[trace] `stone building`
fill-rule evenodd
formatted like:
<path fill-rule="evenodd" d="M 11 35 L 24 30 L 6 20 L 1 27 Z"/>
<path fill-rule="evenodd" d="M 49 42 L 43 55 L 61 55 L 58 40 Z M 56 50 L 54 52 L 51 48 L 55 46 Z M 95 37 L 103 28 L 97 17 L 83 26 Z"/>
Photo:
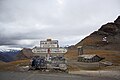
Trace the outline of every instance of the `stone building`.
<path fill-rule="evenodd" d="M 89 63 L 94 62 L 98 62 L 102 60 L 102 59 L 104 59 L 99 56 L 94 54 L 92 55 L 87 54 L 85 55 L 79 55 L 78 60 L 80 62 L 85 62 Z"/>

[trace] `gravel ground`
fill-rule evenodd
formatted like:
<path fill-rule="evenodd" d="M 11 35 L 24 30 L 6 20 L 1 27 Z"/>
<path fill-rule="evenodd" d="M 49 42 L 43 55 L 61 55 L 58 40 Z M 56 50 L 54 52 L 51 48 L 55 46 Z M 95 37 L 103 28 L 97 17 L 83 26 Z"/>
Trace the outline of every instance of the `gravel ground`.
<path fill-rule="evenodd" d="M 60 73 L 42 73 L 37 70 L 38 71 L 34 71 L 22 72 L 12 72 L 8 71 L 0 72 L 0 80 L 119 80 L 119 79 L 107 77 L 101 77 L 99 76 L 100 77 L 94 76 L 95 77 L 91 76 L 93 77 L 89 76 L 79 75 L 75 75 L 64 73 L 60 72 L 62 73 L 58 72 Z"/>
<path fill-rule="evenodd" d="M 120 71 L 112 71 L 108 70 L 110 71 L 104 70 L 99 70 L 95 71 L 85 70 L 82 70 L 78 71 L 70 71 L 69 74 L 77 74 L 82 75 L 93 76 L 106 77 L 116 78 L 116 79 L 120 80 Z"/>

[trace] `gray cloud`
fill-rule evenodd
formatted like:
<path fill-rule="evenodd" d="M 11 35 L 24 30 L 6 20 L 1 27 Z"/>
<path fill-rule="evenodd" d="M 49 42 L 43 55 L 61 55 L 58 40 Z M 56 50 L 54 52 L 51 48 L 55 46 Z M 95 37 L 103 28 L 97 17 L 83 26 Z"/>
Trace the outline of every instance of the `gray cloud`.
<path fill-rule="evenodd" d="M 39 45 L 39 40 L 42 40 L 48 38 L 58 39 L 59 40 L 61 45 L 69 45 L 77 43 L 79 41 L 87 35 L 96 30 L 99 29 L 102 24 L 104 24 L 109 21 L 113 21 L 119 15 L 120 11 L 120 4 L 119 6 L 120 1 L 118 0 L 103 0 L 105 1 L 97 0 L 0 0 L 0 44 L 1 46 L 18 47 L 32 47 L 35 45 Z"/>

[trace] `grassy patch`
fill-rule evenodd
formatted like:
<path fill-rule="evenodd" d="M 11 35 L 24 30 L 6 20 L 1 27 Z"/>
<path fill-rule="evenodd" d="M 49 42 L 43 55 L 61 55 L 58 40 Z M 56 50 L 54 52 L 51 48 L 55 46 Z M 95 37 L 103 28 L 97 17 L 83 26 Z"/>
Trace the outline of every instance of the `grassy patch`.
<path fill-rule="evenodd" d="M 15 71 L 18 66 L 29 65 L 30 61 L 31 60 L 27 59 L 25 60 L 20 60 L 6 63 L 0 62 L 0 70 L 4 71 L 6 70 L 9 71 L 7 70 L 11 71 Z"/>

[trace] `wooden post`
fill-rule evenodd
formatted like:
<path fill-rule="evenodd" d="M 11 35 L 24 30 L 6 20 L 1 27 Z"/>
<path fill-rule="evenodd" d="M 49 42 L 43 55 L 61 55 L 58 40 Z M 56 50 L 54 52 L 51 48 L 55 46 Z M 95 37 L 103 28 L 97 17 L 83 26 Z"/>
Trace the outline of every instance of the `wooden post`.
<path fill-rule="evenodd" d="M 81 46 L 76 47 L 78 48 L 78 55 L 82 55 L 83 53 L 83 47 Z"/>
<path fill-rule="evenodd" d="M 47 60 L 49 60 L 50 56 L 50 48 L 48 48 Z"/>

